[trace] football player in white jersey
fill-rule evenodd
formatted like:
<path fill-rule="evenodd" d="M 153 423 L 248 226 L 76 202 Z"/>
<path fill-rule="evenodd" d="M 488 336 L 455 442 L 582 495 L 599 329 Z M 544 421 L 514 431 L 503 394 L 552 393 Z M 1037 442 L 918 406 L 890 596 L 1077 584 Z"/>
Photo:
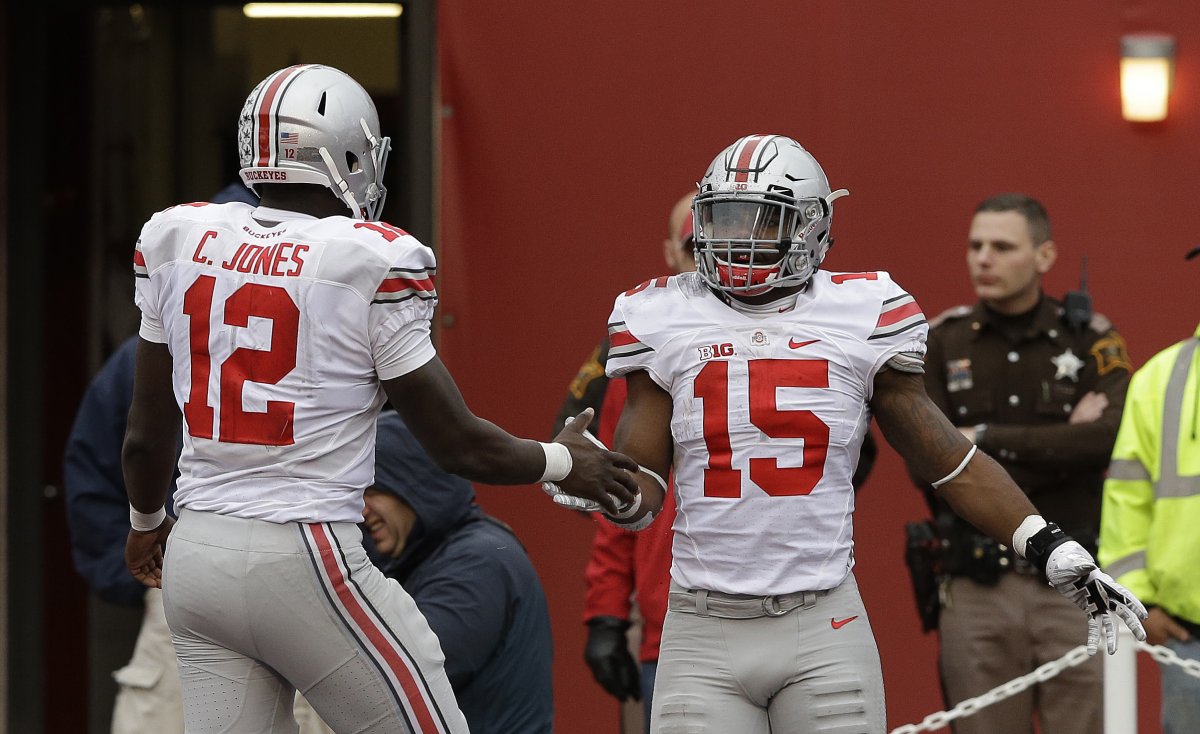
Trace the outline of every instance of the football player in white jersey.
<path fill-rule="evenodd" d="M 297 688 L 336 732 L 467 732 L 445 673 L 438 641 L 408 595 L 370 563 L 360 543 L 364 488 L 372 483 L 376 418 L 387 397 L 431 456 L 449 472 L 499 485 L 560 481 L 564 491 L 601 502 L 613 510 L 636 497 L 635 462 L 595 448 L 580 436 L 591 416 L 585 412 L 549 444 L 517 438 L 471 413 L 430 342 L 430 323 L 436 303 L 433 252 L 402 230 L 377 220 L 384 203 L 382 177 L 389 146 L 368 93 L 349 76 L 331 67 L 301 64 L 274 72 L 252 91 L 239 117 L 241 178 L 262 197 L 258 208 L 243 203 L 182 205 L 155 214 L 144 227 L 135 250 L 136 300 L 142 312 L 134 391 L 122 456 L 133 524 L 126 548 L 127 566 L 143 584 L 160 587 L 179 662 L 187 732 L 295 732 L 291 701 Z M 180 517 L 175 525 L 162 509 L 181 429 L 184 441 L 175 503 Z"/>
<path fill-rule="evenodd" d="M 993 460 L 976 450 L 926 396 L 921 376 L 927 326 L 917 302 L 885 272 L 829 273 L 818 269 L 831 243 L 832 202 L 847 192 L 831 190 L 821 166 L 795 140 L 772 134 L 741 138 L 718 155 L 701 182 L 694 209 L 698 272 L 649 281 L 617 297 L 610 321 L 609 374 L 627 376 L 628 401 L 615 435 L 615 447 L 640 462 L 640 497 L 609 518 L 634 530 L 649 524 L 660 505 L 668 470 L 674 473 L 678 513 L 674 525 L 672 584 L 654 698 L 651 730 L 659 734 L 802 732 L 881 733 L 887 724 L 878 651 L 853 575 L 852 516 L 855 498 L 850 479 L 872 414 L 891 445 L 969 521 L 1040 565 L 1053 585 L 1087 612 L 1092 653 L 1103 639 L 1115 650 L 1114 612 L 1143 639 L 1141 603 L 1101 571 L 1083 548 L 1045 520 Z"/>

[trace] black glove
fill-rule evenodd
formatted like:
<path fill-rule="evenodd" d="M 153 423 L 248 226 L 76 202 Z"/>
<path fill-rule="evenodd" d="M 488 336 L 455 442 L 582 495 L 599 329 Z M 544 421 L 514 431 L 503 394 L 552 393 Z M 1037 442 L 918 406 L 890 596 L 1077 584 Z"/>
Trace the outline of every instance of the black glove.
<path fill-rule="evenodd" d="M 629 621 L 610 616 L 599 616 L 588 620 L 589 633 L 584 653 L 585 660 L 597 682 L 609 693 L 622 702 L 629 698 L 641 701 L 640 679 L 638 666 L 629 651 L 626 630 L 631 626 Z"/>

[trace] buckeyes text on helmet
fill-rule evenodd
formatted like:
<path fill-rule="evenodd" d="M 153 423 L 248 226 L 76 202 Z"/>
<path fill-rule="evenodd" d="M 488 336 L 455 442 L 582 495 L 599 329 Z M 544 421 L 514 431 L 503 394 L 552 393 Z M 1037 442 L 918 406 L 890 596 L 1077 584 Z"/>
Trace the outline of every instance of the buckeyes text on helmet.
<path fill-rule="evenodd" d="M 737 296 L 755 296 L 772 289 L 804 285 L 820 265 L 831 243 L 832 201 L 848 193 L 844 190 L 831 191 L 827 178 L 815 158 L 796 141 L 781 135 L 751 135 L 741 138 L 717 155 L 703 178 L 694 205 L 697 270 L 711 287 Z"/>
<path fill-rule="evenodd" d="M 238 138 L 241 180 L 252 189 L 260 183 L 300 183 L 327 186 L 349 209 L 353 218 L 378 220 L 386 198 L 383 175 L 390 146 L 390 138 L 381 136 L 377 111 L 368 93 L 353 78 L 338 69 L 318 64 L 298 64 L 274 72 L 257 85 L 246 100 L 239 117 Z"/>

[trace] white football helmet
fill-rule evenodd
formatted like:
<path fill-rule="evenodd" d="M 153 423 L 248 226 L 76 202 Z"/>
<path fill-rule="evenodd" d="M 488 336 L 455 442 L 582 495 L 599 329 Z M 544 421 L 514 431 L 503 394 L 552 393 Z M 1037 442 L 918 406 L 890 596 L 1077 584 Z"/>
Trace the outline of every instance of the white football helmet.
<path fill-rule="evenodd" d="M 238 137 L 241 179 L 252 191 L 258 183 L 306 183 L 326 186 L 348 206 L 354 218 L 376 221 L 385 203 L 386 190 L 382 182 L 391 140 L 381 136 L 376 108 L 368 93 L 352 77 L 332 67 L 301 63 L 275 72 L 258 84 L 248 97 L 239 116 Z"/>
<path fill-rule="evenodd" d="M 747 135 L 716 156 L 700 184 L 693 208 L 698 272 L 712 288 L 737 295 L 756 296 L 773 288 L 805 284 L 821 263 L 831 243 L 832 201 L 849 193 L 845 189 L 832 192 L 823 170 L 812 155 L 791 138 L 775 135 Z"/>

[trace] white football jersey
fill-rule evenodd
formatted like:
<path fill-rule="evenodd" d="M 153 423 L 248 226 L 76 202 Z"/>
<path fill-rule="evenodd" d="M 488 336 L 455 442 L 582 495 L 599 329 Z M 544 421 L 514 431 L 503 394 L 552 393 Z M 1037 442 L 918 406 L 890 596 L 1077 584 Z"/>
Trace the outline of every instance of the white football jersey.
<path fill-rule="evenodd" d="M 376 418 L 385 399 L 380 382 L 415 370 L 434 356 L 428 328 L 436 303 L 433 252 L 392 225 L 335 217 L 320 219 L 238 203 L 182 205 L 158 213 L 144 226 L 135 251 L 136 301 L 142 312 L 141 337 L 168 345 L 173 358 L 175 397 L 184 417 L 184 442 L 175 505 L 191 509 L 280 522 L 362 522 L 363 489 L 373 481 Z M 268 228 L 254 218 L 256 210 L 262 220 L 283 222 Z"/>
<path fill-rule="evenodd" d="M 876 373 L 898 352 L 924 355 L 927 326 L 918 304 L 885 273 L 830 273 L 818 271 L 792 308 L 764 316 L 745 314 L 727 305 L 693 273 L 652 280 L 617 297 L 609 324 L 611 348 L 606 372 L 613 377 L 644 369 L 672 398 L 673 472 L 678 511 L 674 524 L 672 579 L 683 587 L 738 594 L 765 595 L 836 588 L 853 567 L 852 513 L 855 499 L 851 481 L 870 418 L 868 405 Z"/>

